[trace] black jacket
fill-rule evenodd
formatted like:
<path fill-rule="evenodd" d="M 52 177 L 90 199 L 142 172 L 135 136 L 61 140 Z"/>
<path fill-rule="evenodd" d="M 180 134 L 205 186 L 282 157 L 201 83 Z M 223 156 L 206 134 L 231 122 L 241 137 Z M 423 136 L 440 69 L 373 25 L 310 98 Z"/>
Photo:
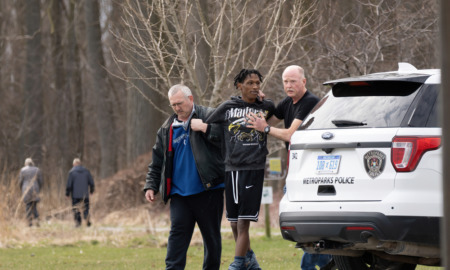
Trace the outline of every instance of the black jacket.
<path fill-rule="evenodd" d="M 207 133 L 190 131 L 189 132 L 190 143 L 199 175 L 205 189 L 207 190 L 215 186 L 224 182 L 225 173 L 223 160 L 220 147 L 222 135 L 222 129 L 220 125 L 208 125 Z M 152 151 L 152 161 L 148 167 L 148 171 L 144 188 L 144 192 L 149 189 L 154 190 L 156 195 L 160 190 L 164 202 L 167 203 L 170 193 L 172 175 L 173 153 L 169 151 L 169 142 L 171 125 L 176 115 L 174 114 L 165 121 L 158 131 L 156 141 Z M 192 118 L 196 118 L 201 119 L 205 122 L 208 117 L 215 109 L 193 104 L 195 105 L 195 111 Z"/>
<path fill-rule="evenodd" d="M 78 166 L 74 166 L 69 172 L 66 189 L 66 196 L 72 195 L 72 198 L 82 199 L 83 198 L 89 198 L 89 193 L 93 193 L 95 188 L 94 181 L 91 174 L 89 170 L 84 167 L 80 165 Z M 90 192 L 88 191 L 90 187 Z"/>

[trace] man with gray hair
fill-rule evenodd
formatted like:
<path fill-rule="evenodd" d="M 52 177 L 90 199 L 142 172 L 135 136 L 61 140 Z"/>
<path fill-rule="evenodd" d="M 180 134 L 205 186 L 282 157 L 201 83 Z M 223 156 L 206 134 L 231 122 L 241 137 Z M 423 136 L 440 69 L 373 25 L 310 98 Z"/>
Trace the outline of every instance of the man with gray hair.
<path fill-rule="evenodd" d="M 248 121 L 249 127 L 254 128 L 259 131 L 263 131 L 273 136 L 286 142 L 286 148 L 288 148 L 289 142 L 292 135 L 300 126 L 304 119 L 318 102 L 319 98 L 306 89 L 306 81 L 304 69 L 297 65 L 291 65 L 284 70 L 282 74 L 283 85 L 286 96 L 282 101 L 278 103 L 274 116 L 270 118 L 268 123 L 263 118 L 251 113 Z M 284 120 L 284 128 L 272 127 L 282 120 Z"/>
<path fill-rule="evenodd" d="M 40 169 L 35 166 L 33 160 L 30 158 L 26 158 L 24 165 L 20 172 L 19 177 L 19 183 L 22 193 L 22 199 L 26 206 L 26 216 L 28 221 L 28 225 L 32 226 L 33 215 L 36 221 L 36 225 L 39 226 L 39 214 L 37 210 L 37 204 L 40 200 L 39 194 L 42 187 L 42 174 Z"/>
<path fill-rule="evenodd" d="M 179 84 L 171 87 L 168 92 L 169 104 L 174 112 L 164 123 L 157 132 L 157 139 L 152 151 L 152 162 L 148 167 L 148 171 L 144 188 L 145 197 L 148 202 L 154 202 L 156 193 L 160 192 L 165 204 L 170 198 L 170 213 L 171 227 L 168 242 L 166 260 L 166 269 L 184 269 L 186 265 L 186 255 L 193 233 L 195 224 L 197 224 L 203 237 L 204 251 L 203 269 L 218 270 L 221 264 L 221 235 L 220 231 L 224 202 L 223 194 L 225 170 L 220 148 L 222 130 L 220 125 L 210 125 L 206 127 L 204 132 L 193 131 L 195 123 L 191 123 L 191 119 L 202 119 L 204 122 L 215 109 L 194 104 L 194 99 L 190 89 L 186 86 Z M 197 265 L 189 268 L 199 268 Z"/>
<path fill-rule="evenodd" d="M 88 228 L 91 224 L 89 213 L 90 205 L 89 198 L 89 194 L 94 192 L 95 187 L 93 178 L 89 170 L 82 166 L 80 158 L 75 158 L 73 161 L 73 168 L 69 172 L 66 189 L 66 195 L 68 198 L 71 194 L 73 210 L 76 228 L 77 227 L 81 226 L 81 221 L 82 223 L 80 208 L 83 209 L 83 217 L 86 221 Z"/>

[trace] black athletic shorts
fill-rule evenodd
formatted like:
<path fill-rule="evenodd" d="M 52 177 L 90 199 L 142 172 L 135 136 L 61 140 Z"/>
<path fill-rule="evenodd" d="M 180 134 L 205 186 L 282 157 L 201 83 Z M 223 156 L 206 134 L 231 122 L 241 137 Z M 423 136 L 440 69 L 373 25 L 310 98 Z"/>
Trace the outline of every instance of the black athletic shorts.
<path fill-rule="evenodd" d="M 264 169 L 259 170 L 252 170 L 230 171 L 226 171 L 225 184 L 226 206 L 226 217 L 231 222 L 237 222 L 239 218 L 256 222 L 258 219 L 261 202 L 264 179 Z"/>

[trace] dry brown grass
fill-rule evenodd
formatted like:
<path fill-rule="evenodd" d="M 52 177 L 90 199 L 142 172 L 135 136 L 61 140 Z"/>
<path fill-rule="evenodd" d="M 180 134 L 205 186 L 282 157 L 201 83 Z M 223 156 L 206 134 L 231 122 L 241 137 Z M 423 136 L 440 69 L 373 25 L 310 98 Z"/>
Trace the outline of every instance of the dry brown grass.
<path fill-rule="evenodd" d="M 71 208 L 71 200 L 65 197 L 65 187 L 57 184 L 60 179 L 51 175 L 47 172 L 44 181 L 48 181 L 41 193 L 41 202 L 37 204 L 40 215 L 40 227 L 28 227 L 25 218 L 25 207 L 20 199 L 20 190 L 18 185 L 0 185 L 0 209 L 0 247 L 19 247 L 25 245 L 72 245 L 82 241 L 97 241 L 119 246 L 127 245 L 129 241 L 135 237 L 151 237 L 157 246 L 164 246 L 167 242 L 168 229 L 170 225 L 169 214 L 169 205 L 165 205 L 159 197 L 155 203 L 146 203 L 142 191 L 150 155 L 146 154 L 138 158 L 135 163 L 127 169 L 120 171 L 113 176 L 106 179 L 96 180 L 96 191 L 91 197 L 91 220 L 93 224 L 89 229 L 83 224 L 82 228 L 75 228 Z M 281 193 L 277 191 L 274 195 L 274 204 L 270 205 L 271 227 L 278 227 L 278 202 L 281 197 Z M 252 223 L 252 227 L 264 227 L 264 206 L 261 206 L 260 222 Z M 201 237 L 197 231 L 191 244 L 201 243 Z M 222 226 L 228 230 L 229 226 L 224 213 Z M 4 181 L 0 178 L 0 183 L 17 183 L 17 181 Z"/>
<path fill-rule="evenodd" d="M 66 245 L 82 241 L 107 241 L 117 244 L 122 243 L 134 235 L 147 234 L 162 235 L 158 228 L 168 226 L 168 207 L 159 200 L 156 204 L 146 204 L 142 190 L 150 154 L 138 158 L 135 164 L 107 179 L 95 179 L 96 191 L 90 198 L 92 228 L 75 228 L 74 224 L 70 198 L 65 197 L 65 186 L 61 181 L 62 173 L 54 172 L 44 172 L 45 182 L 40 194 L 41 200 L 37 205 L 40 216 L 40 227 L 28 227 L 25 217 L 25 206 L 21 200 L 20 189 L 17 182 L 18 172 L 14 179 L 0 179 L 0 186 L 0 211 L 0 247 L 9 247 L 25 245 L 51 244 L 60 245 Z"/>
<path fill-rule="evenodd" d="M 164 213 L 153 215 L 146 206 L 141 206 L 130 209 L 118 211 L 113 211 L 98 220 L 94 212 L 92 218 L 93 226 L 87 227 L 84 222 L 81 228 L 76 228 L 71 214 L 51 218 L 41 219 L 39 227 L 35 226 L 29 227 L 25 219 L 21 218 L 13 218 L 1 223 L 0 230 L 0 248 L 19 247 L 26 245 L 36 246 L 39 245 L 74 245 L 80 242 L 89 242 L 93 241 L 105 243 L 115 246 L 126 246 L 133 238 L 151 236 L 159 245 L 163 246 L 167 237 L 168 218 Z"/>

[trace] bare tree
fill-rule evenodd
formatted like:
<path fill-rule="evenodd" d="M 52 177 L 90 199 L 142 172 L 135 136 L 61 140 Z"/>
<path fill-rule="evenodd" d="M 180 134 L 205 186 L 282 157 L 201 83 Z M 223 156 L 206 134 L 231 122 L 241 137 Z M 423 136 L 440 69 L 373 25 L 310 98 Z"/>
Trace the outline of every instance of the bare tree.
<path fill-rule="evenodd" d="M 430 68 L 437 67 L 437 51 L 435 46 L 438 38 L 438 4 L 435 0 L 413 1 L 382 1 L 363 0 L 353 1 L 349 0 L 337 1 L 331 1 L 321 0 L 318 7 L 321 11 L 314 27 L 320 27 L 322 31 L 313 30 L 318 34 L 307 42 L 299 44 L 301 51 L 308 51 L 308 56 L 302 55 L 314 88 L 318 88 L 322 82 L 334 78 L 359 75 L 379 71 L 391 70 L 397 68 L 397 62 L 409 62 L 419 68 Z"/>
<path fill-rule="evenodd" d="M 142 80 L 142 75 L 146 78 L 155 78 L 155 72 L 147 68 L 151 63 L 145 59 L 141 59 L 132 51 L 122 51 L 132 63 L 133 68 L 127 70 L 127 74 L 128 80 L 126 80 L 128 89 L 136 89 L 139 91 L 127 91 L 126 128 L 126 160 L 127 164 L 133 163 L 138 156 L 149 152 L 155 141 L 151 134 L 156 134 L 157 130 L 165 118 L 164 114 L 160 111 L 154 109 L 142 96 L 148 97 L 152 101 L 157 104 L 163 104 L 165 100 L 161 95 L 150 89 L 149 84 Z M 150 82 L 156 89 L 160 83 L 158 79 L 154 79 Z M 149 18 L 155 23 L 157 23 L 156 17 L 154 16 Z M 136 19 L 135 24 L 139 26 L 142 22 Z M 147 34 L 145 30 L 140 33 L 143 37 Z M 121 29 L 121 32 L 128 32 Z M 139 27 L 139 29 L 144 29 L 144 27 Z M 134 60 L 139 59 L 139 61 Z"/>
<path fill-rule="evenodd" d="M 43 130 L 42 126 L 44 117 L 43 112 L 43 106 L 42 75 L 42 52 L 41 35 L 40 0 L 29 0 L 25 6 L 25 17 L 26 35 L 27 39 L 26 44 L 26 66 L 24 70 L 24 81 L 23 85 L 24 95 L 24 102 L 23 119 L 21 129 L 22 147 L 23 145 L 22 160 L 27 156 L 33 156 L 39 163 L 42 162 Z"/>
<path fill-rule="evenodd" d="M 217 2 L 205 1 L 165 1 L 161 0 L 143 1 L 134 1 L 128 0 L 123 2 L 122 28 L 113 31 L 123 50 L 114 59 L 123 72 L 117 76 L 127 81 L 129 88 L 127 147 L 128 161 L 132 160 L 137 155 L 151 150 L 157 129 L 171 111 L 168 106 L 167 91 L 173 84 L 183 83 L 191 87 L 197 103 L 210 106 L 217 106 L 223 99 L 227 99 L 234 89 L 232 78 L 242 68 L 259 68 L 265 76 L 267 83 L 281 67 L 294 62 L 289 55 L 295 44 L 306 38 L 302 30 L 310 24 L 315 10 L 314 5 L 302 0 L 288 1 L 283 0 L 271 1 L 241 1 L 229 0 Z M 263 84 L 263 89 L 273 90 Z"/>
<path fill-rule="evenodd" d="M 22 93 L 22 86 L 19 66 L 23 66 L 24 52 L 23 47 L 19 46 L 22 42 L 14 38 L 14 35 L 22 34 L 23 29 L 21 24 L 19 27 L 19 10 L 22 5 L 18 3 L 4 2 L 0 2 L 0 30 L 1 34 L 0 41 L 0 60 L 3 67 L 0 71 L 0 154 L 0 169 L 6 180 L 10 174 L 9 168 L 14 168 L 14 164 L 20 157 L 21 152 L 23 152 L 23 148 L 19 148 L 20 143 L 19 133 L 22 120 L 22 108 L 23 104 Z"/>
<path fill-rule="evenodd" d="M 113 103 L 112 94 L 107 87 L 107 73 L 105 67 L 101 37 L 100 16 L 98 0 L 85 1 L 85 18 L 86 22 L 87 60 L 91 77 L 92 91 L 95 91 L 96 107 L 96 116 L 97 128 L 99 136 L 101 156 L 100 177 L 106 177 L 113 174 L 117 169 L 116 142 L 116 133 L 115 122 L 113 116 Z"/>
<path fill-rule="evenodd" d="M 282 0 L 272 1 L 242 1 L 228 0 L 216 2 L 194 1 L 172 1 L 154 0 L 149 2 L 128 0 L 123 3 L 124 12 L 123 20 L 128 36 L 117 32 L 116 34 L 123 49 L 132 53 L 133 59 L 115 59 L 119 63 L 126 63 L 128 69 L 134 69 L 139 78 L 146 82 L 151 90 L 165 98 L 167 89 L 173 84 L 182 82 L 191 87 L 198 103 L 214 106 L 220 102 L 225 89 L 232 89 L 232 76 L 244 67 L 261 69 L 265 75 L 266 81 L 270 79 L 280 66 L 289 63 L 289 54 L 295 44 L 305 38 L 301 31 L 312 22 L 313 5 L 306 5 L 303 0 L 287 1 Z M 154 77 L 149 77 L 137 69 L 138 66 L 145 67 L 155 73 Z M 162 106 L 147 98 L 148 102 L 163 113 L 167 112 Z M 283 24 L 282 16 L 289 16 L 290 20 Z M 130 79 L 125 72 L 121 75 L 126 80 Z M 154 80 L 159 80 L 161 84 L 153 84 Z M 259 50 L 253 50 L 258 44 Z"/>
<path fill-rule="evenodd" d="M 439 7 L 435 0 L 406 1 L 394 0 L 342 0 L 338 1 L 316 0 L 235 0 L 213 1 L 191 0 L 117 0 L 87 1 L 59 0 L 0 1 L 0 113 L 0 171 L 9 178 L 19 169 L 25 155 L 43 153 L 43 158 L 34 157 L 51 176 L 61 182 L 60 170 L 65 173 L 64 159 L 82 156 L 95 175 L 105 169 L 109 175 L 117 171 L 117 165 L 100 170 L 102 162 L 124 166 L 139 155 L 150 152 L 156 130 L 171 111 L 166 96 L 167 88 L 176 83 L 186 83 L 194 92 L 196 103 L 214 106 L 234 93 L 233 76 L 242 68 L 257 68 L 265 75 L 263 89 L 267 96 L 277 102 L 286 95 L 282 90 L 281 72 L 288 64 L 298 64 L 306 68 L 307 88 L 320 96 L 329 90 L 321 85 L 326 80 L 372 72 L 395 69 L 398 61 L 407 61 L 421 68 L 437 67 L 437 22 Z M 90 8 L 101 3 L 97 11 Z M 87 21 L 84 11 L 92 15 Z"/>
<path fill-rule="evenodd" d="M 78 41 L 75 27 L 76 23 L 75 16 L 77 8 L 74 1 L 70 1 L 69 4 L 68 19 L 67 42 L 67 49 L 65 55 L 65 68 L 67 73 L 66 76 L 66 86 L 71 94 L 72 105 L 68 108 L 74 108 L 70 111 L 71 115 L 71 119 L 73 123 L 69 128 L 69 134 L 70 138 L 69 142 L 74 148 L 71 153 L 73 157 L 77 157 L 84 158 L 84 132 L 85 128 L 84 119 L 84 102 L 82 84 Z"/>
<path fill-rule="evenodd" d="M 46 139 L 51 141 L 55 147 L 48 150 L 48 158 L 55 167 L 59 169 L 60 173 L 65 175 L 68 170 L 71 166 L 71 161 L 73 158 L 73 151 L 70 149 L 75 148 L 71 142 L 71 134 L 70 129 L 73 124 L 72 117 L 73 113 L 72 106 L 72 102 L 70 90 L 66 84 L 67 80 L 66 75 L 68 74 L 64 60 L 64 56 L 66 49 L 63 39 L 66 27 L 65 18 L 63 11 L 63 1 L 51 1 L 50 6 L 48 10 L 49 32 L 51 40 L 50 55 L 53 71 L 47 80 L 52 82 L 52 87 L 48 89 L 47 100 L 43 102 L 48 104 L 46 112 L 48 129 L 53 130 L 53 134 Z M 66 180 L 62 176 L 60 179 Z"/>

